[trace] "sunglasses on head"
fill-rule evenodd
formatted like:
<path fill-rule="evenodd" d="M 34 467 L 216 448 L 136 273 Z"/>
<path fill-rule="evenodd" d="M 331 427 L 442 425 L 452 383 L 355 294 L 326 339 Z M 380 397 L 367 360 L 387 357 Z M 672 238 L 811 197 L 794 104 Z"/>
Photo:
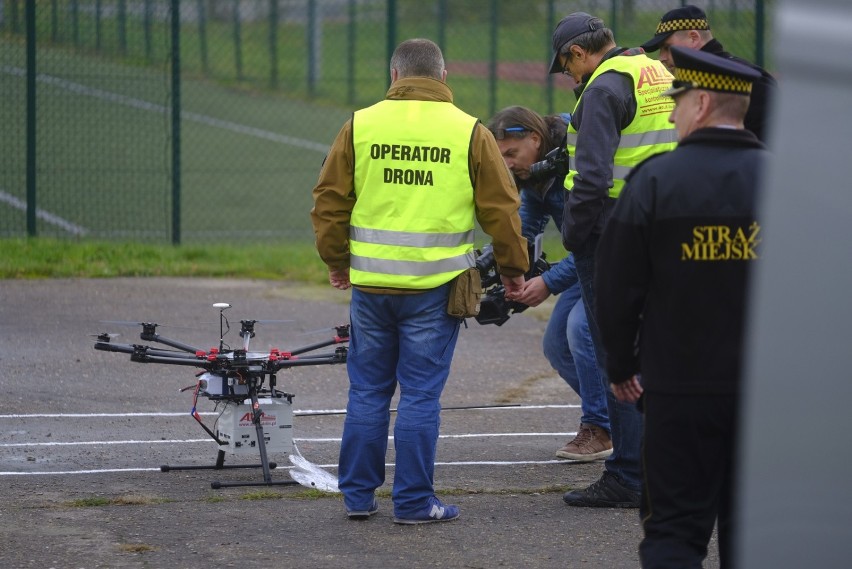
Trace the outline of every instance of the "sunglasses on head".
<path fill-rule="evenodd" d="M 501 140 L 504 139 L 508 136 L 519 137 L 523 136 L 527 132 L 527 129 L 521 126 L 516 126 L 512 127 L 504 128 L 499 128 L 492 130 L 492 132 L 497 140 Z"/>

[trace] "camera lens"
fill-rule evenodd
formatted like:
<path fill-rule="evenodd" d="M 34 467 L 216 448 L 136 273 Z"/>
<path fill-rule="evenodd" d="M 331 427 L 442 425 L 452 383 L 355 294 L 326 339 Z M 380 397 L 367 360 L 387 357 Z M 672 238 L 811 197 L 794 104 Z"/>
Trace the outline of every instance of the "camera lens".
<path fill-rule="evenodd" d="M 544 179 L 553 176 L 556 170 L 556 166 L 548 160 L 543 160 L 543 161 L 532 164 L 529 170 L 529 177 L 534 180 Z"/>

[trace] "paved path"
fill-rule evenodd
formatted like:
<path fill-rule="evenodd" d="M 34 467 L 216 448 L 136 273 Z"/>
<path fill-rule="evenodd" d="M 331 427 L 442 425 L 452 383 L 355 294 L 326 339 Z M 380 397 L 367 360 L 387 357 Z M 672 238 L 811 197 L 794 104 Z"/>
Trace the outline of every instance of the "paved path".
<path fill-rule="evenodd" d="M 513 316 L 502 328 L 472 323 L 462 331 L 445 397 L 435 483 L 441 497 L 462 507 L 459 521 L 415 527 L 393 525 L 389 494 L 393 471 L 392 443 L 388 459 L 388 482 L 381 492 L 379 513 L 364 523 L 345 519 L 341 498 L 292 485 L 211 489 L 210 481 L 262 481 L 260 470 L 160 472 L 160 465 L 211 465 L 218 449 L 189 414 L 192 392 L 178 392 L 195 381 L 193 368 L 132 363 L 127 355 L 94 351 L 92 333 L 122 333 L 115 341 L 138 342 L 138 328 L 100 321 L 153 321 L 162 325 L 158 332 L 204 348 L 218 344 L 219 327 L 214 302 L 230 302 L 231 344 L 236 344 L 239 319 L 291 320 L 257 325 L 253 346 L 289 348 L 319 341 L 332 326 L 348 321 L 348 294 L 324 288 L 274 282 L 195 279 L 113 279 L 95 280 L 0 281 L 0 567 L 112 568 L 279 567 L 455 567 L 638 568 L 636 549 L 641 533 L 636 510 L 570 508 L 561 501 L 563 491 L 587 485 L 600 475 L 602 464 L 575 464 L 554 459 L 553 453 L 576 429 L 579 417 L 578 400 L 548 366 L 539 350 L 547 306 Z M 279 375 L 279 387 L 294 394 L 294 436 L 303 456 L 334 474 L 343 418 L 342 414 L 312 415 L 308 412 L 346 408 L 345 366 L 313 366 L 289 370 Z M 198 404 L 208 425 L 215 419 L 211 402 L 202 399 Z M 255 457 L 228 455 L 225 464 L 253 462 Z M 271 471 L 274 480 L 290 480 L 286 467 Z M 285 467 L 287 457 L 270 456 Z M 451 408 L 484 406 L 477 410 Z"/>

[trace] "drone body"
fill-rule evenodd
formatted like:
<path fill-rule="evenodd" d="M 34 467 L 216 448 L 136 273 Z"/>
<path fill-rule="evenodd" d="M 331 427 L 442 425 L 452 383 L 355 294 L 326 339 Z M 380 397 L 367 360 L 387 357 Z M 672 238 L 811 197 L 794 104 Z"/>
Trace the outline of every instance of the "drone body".
<path fill-rule="evenodd" d="M 256 320 L 242 320 L 240 329 L 241 347 L 233 350 L 223 341 L 230 327 L 224 312 L 232 306 L 226 302 L 213 305 L 220 312 L 219 346 L 205 350 L 156 334 L 157 323 L 138 322 L 143 327 L 140 337 L 143 341 L 163 344 L 171 349 L 165 349 L 146 344 L 129 344 L 113 343 L 113 334 L 103 333 L 96 336 L 94 349 L 129 354 L 132 362 L 167 364 L 200 368 L 195 386 L 191 414 L 202 427 L 221 447 L 214 467 L 184 467 L 162 466 L 162 471 L 204 468 L 224 469 L 224 448 L 237 455 L 259 453 L 264 474 L 262 485 L 291 482 L 273 482 L 268 471 L 277 466 L 268 460 L 267 451 L 291 454 L 295 448 L 292 434 L 293 422 L 292 403 L 294 395 L 277 390 L 277 372 L 293 367 L 345 363 L 349 338 L 349 324 L 334 327 L 335 335 L 330 339 L 289 351 L 273 348 L 266 352 L 249 351 L 250 341 L 255 335 Z M 199 395 L 213 401 L 220 413 L 213 429 L 204 424 L 196 408 Z M 332 353 L 305 355 L 318 349 L 337 344 Z M 251 483 L 235 483 L 227 484 L 214 482 L 212 487 L 255 485 Z M 241 468 L 245 466 L 237 465 L 229 468 Z"/>
<path fill-rule="evenodd" d="M 259 445 L 252 407 L 250 404 L 240 404 L 228 402 L 216 422 L 215 434 L 218 439 L 227 444 L 229 451 L 236 455 L 258 454 Z M 263 432 L 263 443 L 268 453 L 289 454 L 293 452 L 293 426 L 292 397 L 282 397 L 274 399 L 259 399 L 262 410 L 259 419 Z"/>

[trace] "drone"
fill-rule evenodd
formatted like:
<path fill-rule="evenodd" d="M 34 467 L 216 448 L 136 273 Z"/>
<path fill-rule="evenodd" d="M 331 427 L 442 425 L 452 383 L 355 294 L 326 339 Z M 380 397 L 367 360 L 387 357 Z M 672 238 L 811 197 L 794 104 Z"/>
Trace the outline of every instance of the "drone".
<path fill-rule="evenodd" d="M 211 488 L 306 483 L 305 472 L 311 472 L 323 479 L 332 475 L 315 466 L 293 451 L 292 422 L 292 403 L 294 395 L 277 389 L 277 376 L 279 372 L 293 367 L 338 364 L 346 363 L 350 324 L 342 324 L 329 329 L 334 332 L 332 338 L 288 351 L 273 348 L 265 352 L 249 350 L 251 341 L 256 335 L 255 325 L 266 321 L 240 320 L 241 347 L 232 348 L 225 343 L 225 337 L 231 328 L 225 313 L 232 305 L 223 302 L 212 305 L 219 310 L 219 346 L 204 350 L 157 333 L 158 324 L 150 322 L 135 322 L 142 327 L 140 338 L 146 344 L 126 344 L 113 342 L 114 334 L 102 333 L 95 336 L 94 350 L 129 354 L 131 362 L 174 365 L 200 368 L 195 384 L 180 391 L 194 390 L 191 415 L 220 447 L 214 466 L 161 466 L 161 471 L 242 468 L 262 468 L 263 482 L 211 482 Z M 273 480 L 270 471 L 278 466 L 267 458 L 270 451 L 288 453 L 291 461 L 297 468 L 291 471 L 292 480 Z M 223 409 L 212 429 L 205 424 L 197 410 L 198 397 L 205 397 Z M 224 465 L 226 448 L 235 455 L 259 453 L 260 465 Z M 331 353 L 310 354 L 316 350 L 336 345 Z M 310 485 L 318 486 L 312 479 Z"/>

